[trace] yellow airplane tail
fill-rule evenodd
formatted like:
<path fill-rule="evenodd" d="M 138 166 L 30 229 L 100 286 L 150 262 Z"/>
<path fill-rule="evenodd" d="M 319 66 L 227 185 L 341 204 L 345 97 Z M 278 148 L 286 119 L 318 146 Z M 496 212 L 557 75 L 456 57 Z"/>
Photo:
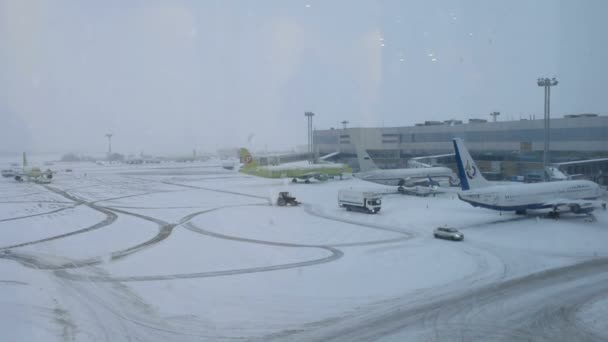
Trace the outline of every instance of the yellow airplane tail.
<path fill-rule="evenodd" d="M 257 164 L 253 158 L 250 152 L 245 148 L 241 148 L 240 151 L 240 161 L 243 165 L 244 170 L 245 169 L 249 169 L 257 167 Z"/>

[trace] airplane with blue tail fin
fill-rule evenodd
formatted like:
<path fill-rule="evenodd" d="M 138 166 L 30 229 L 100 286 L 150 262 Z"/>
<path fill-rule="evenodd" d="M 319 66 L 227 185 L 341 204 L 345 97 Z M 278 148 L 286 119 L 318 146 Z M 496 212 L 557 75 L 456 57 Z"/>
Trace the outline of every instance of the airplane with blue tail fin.
<path fill-rule="evenodd" d="M 458 195 L 460 199 L 474 206 L 501 211 L 514 211 L 518 214 L 525 214 L 527 210 L 538 209 L 551 209 L 550 216 L 557 217 L 561 211 L 568 211 L 578 214 L 590 214 L 598 205 L 606 209 L 606 203 L 597 199 L 604 195 L 604 190 L 596 183 L 584 180 L 566 180 L 558 182 L 550 182 L 525 184 L 517 183 L 496 185 L 486 180 L 464 144 L 463 139 L 455 138 L 453 142 L 460 181 L 462 190 Z"/>

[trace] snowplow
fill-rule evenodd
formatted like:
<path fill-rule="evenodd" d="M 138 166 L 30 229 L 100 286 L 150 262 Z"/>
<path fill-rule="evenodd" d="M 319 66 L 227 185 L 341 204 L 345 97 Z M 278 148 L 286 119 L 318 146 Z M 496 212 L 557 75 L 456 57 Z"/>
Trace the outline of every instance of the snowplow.
<path fill-rule="evenodd" d="M 292 196 L 289 192 L 279 192 L 279 194 L 276 202 L 277 206 L 296 206 L 300 204 L 301 203 L 296 200 L 296 198 Z"/>

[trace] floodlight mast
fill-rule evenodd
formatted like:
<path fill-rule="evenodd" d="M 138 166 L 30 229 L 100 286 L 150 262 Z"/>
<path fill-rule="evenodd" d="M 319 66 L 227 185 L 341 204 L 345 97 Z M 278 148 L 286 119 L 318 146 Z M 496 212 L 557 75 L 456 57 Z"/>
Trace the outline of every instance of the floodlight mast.
<path fill-rule="evenodd" d="M 554 76 L 552 79 L 546 78 L 538 78 L 537 83 L 539 87 L 544 87 L 545 94 L 544 99 L 544 138 L 543 169 L 546 181 L 547 174 L 546 170 L 548 165 L 550 161 L 550 155 L 549 157 L 550 149 L 550 97 L 551 87 L 556 86 L 559 82 Z"/>
<path fill-rule="evenodd" d="M 112 133 L 108 133 L 104 135 L 108 140 L 108 158 L 110 157 L 112 152 L 111 147 L 111 139 L 113 135 Z"/>
<path fill-rule="evenodd" d="M 345 134 L 346 132 L 347 126 L 349 123 L 349 121 L 348 120 L 344 120 L 340 123 L 343 125 L 343 129 L 342 133 Z M 337 140 L 338 146 L 338 151 L 341 152 L 341 134 L 338 134 L 338 142 Z"/>
<path fill-rule="evenodd" d="M 313 139 L 312 124 L 312 118 L 315 114 L 311 112 L 305 112 L 305 116 L 307 117 L 307 123 L 308 143 L 308 151 L 307 151 L 309 155 L 309 163 L 312 164 L 314 163 Z"/>

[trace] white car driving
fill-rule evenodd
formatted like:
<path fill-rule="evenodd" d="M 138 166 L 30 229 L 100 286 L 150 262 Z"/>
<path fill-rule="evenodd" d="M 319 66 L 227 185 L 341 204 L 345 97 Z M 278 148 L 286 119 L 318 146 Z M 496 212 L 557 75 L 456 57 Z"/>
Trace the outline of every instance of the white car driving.
<path fill-rule="evenodd" d="M 434 237 L 436 238 L 447 239 L 457 241 L 462 241 L 464 238 L 464 234 L 463 234 L 456 229 L 455 228 L 443 227 L 439 227 L 434 230 Z"/>

